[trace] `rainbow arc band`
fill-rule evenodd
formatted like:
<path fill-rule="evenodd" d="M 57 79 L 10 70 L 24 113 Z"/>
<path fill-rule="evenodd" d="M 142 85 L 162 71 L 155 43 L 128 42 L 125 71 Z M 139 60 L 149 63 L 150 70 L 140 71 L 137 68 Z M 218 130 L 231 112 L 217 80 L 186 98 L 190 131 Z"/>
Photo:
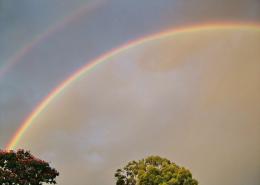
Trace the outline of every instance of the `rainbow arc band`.
<path fill-rule="evenodd" d="M 52 26 L 51 26 L 46 30 L 38 35 L 30 42 L 20 49 L 10 58 L 8 60 L 4 65 L 0 67 L 0 80 L 16 65 L 21 61 L 23 57 L 24 57 L 34 49 L 34 47 L 38 45 L 56 33 L 62 30 L 73 22 L 78 20 L 86 14 L 97 8 L 102 5 L 101 1 L 99 0 L 94 1 L 96 2 L 85 4 L 79 8 L 70 15 L 66 16 L 63 20 Z"/>
<path fill-rule="evenodd" d="M 160 39 L 164 39 L 171 36 L 177 36 L 175 35 L 190 33 L 202 31 L 223 30 L 255 30 L 260 32 L 260 23 L 234 23 L 210 23 L 188 26 L 175 29 L 168 30 L 141 38 L 127 43 L 118 48 L 112 50 L 100 56 L 92 61 L 88 63 L 73 74 L 59 85 L 44 98 L 24 121 L 19 128 L 15 133 L 8 144 L 6 146 L 6 150 L 11 150 L 16 148 L 18 143 L 28 128 L 32 125 L 34 120 L 44 111 L 51 102 L 65 90 L 68 86 L 91 70 L 95 69 L 99 65 L 105 63 L 111 58 L 119 54 L 120 53 L 142 44 L 155 40 Z"/>

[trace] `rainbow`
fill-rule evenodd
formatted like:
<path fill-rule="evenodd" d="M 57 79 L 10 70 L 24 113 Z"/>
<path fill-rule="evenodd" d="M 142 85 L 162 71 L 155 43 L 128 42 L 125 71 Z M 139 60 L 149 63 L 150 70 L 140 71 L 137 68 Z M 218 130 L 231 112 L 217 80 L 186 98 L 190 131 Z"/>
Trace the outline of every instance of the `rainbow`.
<path fill-rule="evenodd" d="M 84 15 L 89 12 L 90 12 L 95 9 L 99 6 L 101 5 L 101 1 L 94 1 L 96 2 L 89 3 L 79 8 L 74 12 L 70 15 L 66 16 L 62 21 L 49 27 L 46 31 L 43 32 L 38 35 L 30 42 L 20 49 L 9 59 L 8 60 L 5 65 L 3 65 L 0 69 L 0 79 L 14 66 L 25 56 L 37 45 L 48 38 L 52 35 L 61 30 L 74 21 L 79 19 Z"/>
<path fill-rule="evenodd" d="M 24 121 L 6 146 L 6 149 L 9 150 L 14 149 L 21 138 L 26 131 L 32 124 L 35 119 L 46 109 L 49 104 L 65 90 L 68 86 L 88 72 L 95 69 L 99 65 L 104 63 L 110 59 L 118 54 L 134 47 L 154 40 L 167 38 L 168 37 L 186 33 L 198 32 L 204 30 L 208 30 L 231 29 L 248 30 L 248 29 L 252 30 L 256 30 L 260 32 L 260 24 L 254 23 L 211 23 L 209 24 L 205 24 L 195 25 L 183 27 L 176 29 L 172 29 L 168 30 L 141 38 L 127 43 L 118 48 L 112 50 L 100 56 L 94 60 L 88 63 L 77 71 L 58 86 L 43 99 L 38 105 Z"/>

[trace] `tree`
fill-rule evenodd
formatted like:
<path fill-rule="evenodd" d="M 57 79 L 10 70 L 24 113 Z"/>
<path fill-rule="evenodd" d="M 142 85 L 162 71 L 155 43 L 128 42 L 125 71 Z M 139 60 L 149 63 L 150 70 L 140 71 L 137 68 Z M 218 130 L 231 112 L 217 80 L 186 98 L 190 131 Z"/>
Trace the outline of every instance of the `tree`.
<path fill-rule="evenodd" d="M 48 163 L 44 161 L 34 157 L 35 156 L 31 155 L 29 151 L 19 150 L 17 152 L 13 151 L 8 151 L 0 150 L 0 184 L 3 185 L 42 185 L 42 183 L 45 183 L 56 184 L 55 178 L 60 174 L 54 169 L 50 167 Z"/>
<path fill-rule="evenodd" d="M 118 169 L 115 174 L 117 180 L 116 185 L 198 185 L 198 180 L 193 179 L 192 175 L 189 170 L 185 169 L 184 167 L 180 167 L 166 158 L 162 158 L 158 156 L 150 156 L 144 159 L 137 161 L 132 161 L 127 164 L 123 169 Z"/>

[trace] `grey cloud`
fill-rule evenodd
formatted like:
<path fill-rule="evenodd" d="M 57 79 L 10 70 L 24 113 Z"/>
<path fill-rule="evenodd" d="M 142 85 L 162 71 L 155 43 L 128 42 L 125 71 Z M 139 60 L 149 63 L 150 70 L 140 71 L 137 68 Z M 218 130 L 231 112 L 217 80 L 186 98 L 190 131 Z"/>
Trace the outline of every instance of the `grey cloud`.
<path fill-rule="evenodd" d="M 141 37 L 145 35 L 161 31 L 166 29 L 198 23 L 217 21 L 258 21 L 260 14 L 259 8 L 260 4 L 258 0 L 227 0 L 210 1 L 200 0 L 164 0 L 160 1 L 142 0 L 120 1 L 122 0 L 101 0 L 102 5 L 95 8 L 90 12 L 83 15 L 78 19 L 35 46 L 27 55 L 20 59 L 19 64 L 13 67 L 0 81 L 0 110 L 1 130 L 5 130 L 3 138 L 0 142 L 0 145 L 3 147 L 21 123 L 44 97 L 54 88 L 70 75 L 83 65 L 99 55 L 121 45 L 127 41 Z M 75 1 L 65 0 L 61 1 L 45 0 L 40 2 L 32 0 L 28 0 L 21 2 L 10 0 L 2 0 L 0 6 L 0 59 L 1 67 L 7 64 L 8 60 L 21 48 L 25 46 L 36 37 L 41 34 L 50 27 L 58 23 L 81 7 L 94 1 L 73 0 Z M 169 61 L 164 63 L 161 67 L 167 70 L 172 65 Z M 4 101 L 9 102 L 16 105 L 15 109 L 9 109 L 10 105 L 2 103 Z M 9 84 L 16 88 L 14 93 Z M 127 69 L 123 69 L 129 73 L 132 69 Z M 73 119 L 80 121 L 81 117 Z M 164 55 L 168 55 L 166 49 Z M 8 99 L 5 94 L 9 94 Z M 8 129 L 3 125 L 8 125 Z"/>
<path fill-rule="evenodd" d="M 113 174 L 116 169 L 123 166 L 127 161 L 144 157 L 151 154 L 163 155 L 179 164 L 188 167 L 202 184 L 218 184 L 235 185 L 249 182 L 253 185 L 258 185 L 260 168 L 259 158 L 260 154 L 259 143 L 260 139 L 259 112 L 260 108 L 259 85 L 259 31 L 250 30 L 246 31 L 233 30 L 229 31 L 216 31 L 202 32 L 170 38 L 157 42 L 148 43 L 125 52 L 111 59 L 105 64 L 98 66 L 72 85 L 57 98 L 37 119 L 22 139 L 18 146 L 29 149 L 34 153 L 51 161 L 61 172 L 59 184 L 103 184 L 107 185 L 114 184 Z M 148 66 L 153 55 L 159 64 Z M 192 58 L 186 58 L 193 46 L 197 51 L 191 54 Z M 165 57 L 164 47 L 171 48 L 172 55 L 167 51 L 167 57 Z"/>

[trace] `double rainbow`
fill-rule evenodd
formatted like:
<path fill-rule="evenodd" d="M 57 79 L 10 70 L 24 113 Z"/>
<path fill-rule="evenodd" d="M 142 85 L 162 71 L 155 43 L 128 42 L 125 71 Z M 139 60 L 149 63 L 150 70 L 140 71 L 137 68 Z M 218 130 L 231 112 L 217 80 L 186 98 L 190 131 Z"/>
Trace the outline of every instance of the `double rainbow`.
<path fill-rule="evenodd" d="M 197 32 L 201 31 L 222 30 L 255 30 L 260 32 L 260 24 L 254 23 L 211 23 L 209 24 L 195 25 L 186 27 L 182 27 L 177 29 L 173 29 L 169 30 L 142 38 L 129 42 L 118 48 L 112 50 L 100 56 L 92 61 L 88 63 L 77 71 L 58 86 L 46 97 L 41 101 L 31 113 L 24 121 L 6 146 L 6 149 L 9 150 L 16 148 L 17 144 L 24 134 L 28 128 L 32 125 L 34 120 L 40 115 L 42 111 L 46 109 L 50 103 L 64 91 L 68 86 L 88 72 L 95 69 L 99 65 L 104 63 L 112 57 L 116 56 L 120 53 L 130 49 L 136 46 L 155 40 L 160 39 L 164 39 L 171 36 L 175 36 L 180 34 Z"/>

